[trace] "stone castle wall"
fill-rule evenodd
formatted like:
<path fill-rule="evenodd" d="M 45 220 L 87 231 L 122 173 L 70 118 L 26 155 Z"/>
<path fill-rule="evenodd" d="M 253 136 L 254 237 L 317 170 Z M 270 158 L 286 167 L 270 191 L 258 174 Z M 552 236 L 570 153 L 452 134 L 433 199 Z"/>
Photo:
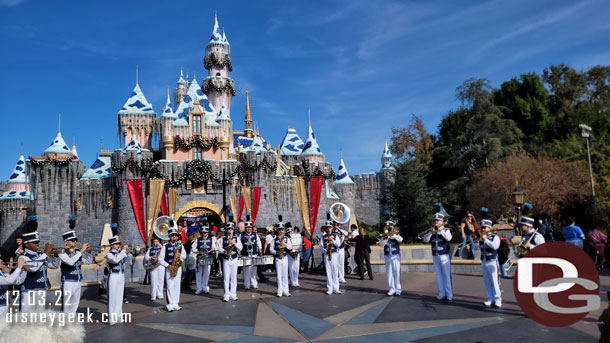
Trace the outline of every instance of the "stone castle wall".
<path fill-rule="evenodd" d="M 65 166 L 44 165 L 40 167 L 31 166 L 30 184 L 34 198 L 30 210 L 24 209 L 19 213 L 0 213 L 0 245 L 7 247 L 13 243 L 15 235 L 19 234 L 28 214 L 35 214 L 38 218 L 40 235 L 43 243 L 49 242 L 62 247 L 61 233 L 68 230 L 67 220 L 72 213 L 77 215 L 76 231 L 80 242 L 86 242 L 98 247 L 104 225 L 116 222 L 125 243 L 132 245 L 143 245 L 137 226 L 125 180 L 130 179 L 142 179 L 146 213 L 149 191 L 146 176 L 136 168 L 128 167 L 107 179 L 80 179 L 84 169 L 81 161 Z M 320 227 L 326 220 L 326 212 L 332 203 L 339 201 L 350 207 L 359 221 L 369 224 L 378 223 L 385 208 L 384 201 L 385 191 L 391 176 L 386 172 L 353 175 L 354 184 L 334 184 L 329 180 L 323 184 L 315 231 L 316 235 L 320 234 Z M 250 170 L 243 174 L 247 186 L 261 188 L 260 203 L 255 225 L 266 228 L 276 222 L 278 212 L 282 213 L 284 222 L 289 221 L 295 226 L 304 227 L 296 200 L 294 176 L 280 176 L 271 171 L 262 169 Z M 202 192 L 198 192 L 188 180 L 177 188 L 178 197 L 176 211 L 193 201 L 205 200 L 221 209 L 223 204 L 222 185 L 214 182 Z M 153 157 L 151 152 L 119 151 L 112 153 L 113 166 L 118 167 L 132 160 L 138 163 Z M 158 167 L 165 178 L 174 179 L 182 178 L 187 161 L 180 162 L 161 160 Z M 250 164 L 261 164 L 266 157 L 269 163 L 275 165 L 275 153 L 240 153 L 241 160 Z M 229 176 L 240 163 L 236 161 L 221 161 L 217 164 L 212 162 L 215 176 L 221 179 L 223 168 Z M 227 195 L 226 202 L 229 207 L 229 196 L 234 194 L 236 201 L 241 193 L 241 184 L 236 179 L 226 185 Z M 327 176 L 333 168 L 329 163 L 319 161 L 318 166 Z M 328 198 L 327 185 L 330 185 L 339 198 Z M 245 208 L 240 219 L 245 222 L 246 214 Z M 314 163 L 310 163 L 311 170 L 316 167 Z"/>

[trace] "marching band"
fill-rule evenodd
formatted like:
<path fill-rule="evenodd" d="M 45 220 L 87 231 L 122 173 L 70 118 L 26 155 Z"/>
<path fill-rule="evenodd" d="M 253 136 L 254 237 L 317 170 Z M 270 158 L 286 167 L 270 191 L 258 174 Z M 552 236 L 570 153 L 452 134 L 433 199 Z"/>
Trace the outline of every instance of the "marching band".
<path fill-rule="evenodd" d="M 44 297 L 50 286 L 47 274 L 47 268 L 60 268 L 61 310 L 65 313 L 76 313 L 79 306 L 83 278 L 82 265 L 98 263 L 94 268 L 106 263 L 107 277 L 105 287 L 108 297 L 108 318 L 110 325 L 115 325 L 121 318 L 124 297 L 125 273 L 129 248 L 117 233 L 117 224 L 112 224 L 112 236 L 108 240 L 109 248 L 94 259 L 89 244 L 84 242 L 77 251 L 78 238 L 75 229 L 75 216 L 69 219 L 69 230 L 61 235 L 66 247 L 59 252 L 50 244 L 45 245 L 44 252 L 40 252 L 36 216 L 29 216 L 27 223 L 28 232 L 22 234 L 23 252 L 13 264 L 17 267 L 10 273 L 0 270 L 0 315 L 7 312 L 11 304 L 9 286 L 20 285 L 19 311 L 39 311 L 45 309 Z M 273 229 L 262 230 L 259 237 L 248 213 L 243 232 L 237 230 L 234 222 L 228 221 L 218 237 L 210 235 L 210 227 L 205 216 L 196 228 L 202 235 L 195 235 L 190 254 L 195 259 L 196 295 L 210 293 L 209 283 L 211 270 L 216 258 L 221 259 L 224 288 L 223 301 L 237 300 L 237 281 L 238 267 L 242 267 L 245 290 L 257 289 L 261 270 L 273 264 L 277 277 L 277 297 L 291 296 L 290 287 L 299 287 L 300 257 L 305 243 L 299 229 L 283 222 L 281 213 Z M 164 299 L 164 282 L 167 294 L 166 308 L 169 312 L 181 310 L 179 305 L 182 270 L 187 254 L 173 219 L 167 217 L 167 236 L 160 235 L 156 230 L 144 259 L 144 268 L 149 272 L 151 288 L 151 300 Z M 322 236 L 315 239 L 322 257 L 327 281 L 327 294 L 342 294 L 339 283 L 345 283 L 345 249 L 349 247 L 348 233 L 342 229 L 342 224 L 328 211 L 326 222 L 321 226 Z M 451 230 L 444 226 L 446 218 L 442 213 L 435 213 L 433 226 L 417 237 L 431 246 L 433 263 L 438 287 L 438 300 L 452 301 L 453 297 L 451 278 Z M 498 253 L 501 243 L 491 220 L 485 218 L 480 221 L 481 231 L 477 236 L 481 257 L 482 278 L 486 294 L 485 306 L 501 308 L 502 304 L 499 275 Z M 387 296 L 400 296 L 402 292 L 400 273 L 402 236 L 387 212 L 383 234 L 379 235 L 378 242 L 383 251 L 388 287 Z M 524 234 L 515 250 L 515 255 L 519 257 L 546 241 L 533 227 L 534 219 L 523 215 L 517 223 Z"/>

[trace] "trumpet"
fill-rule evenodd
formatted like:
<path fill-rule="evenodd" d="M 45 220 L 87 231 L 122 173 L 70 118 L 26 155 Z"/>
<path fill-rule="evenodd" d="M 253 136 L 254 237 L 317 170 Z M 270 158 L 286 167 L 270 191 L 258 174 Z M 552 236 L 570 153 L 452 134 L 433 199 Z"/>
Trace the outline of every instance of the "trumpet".
<path fill-rule="evenodd" d="M 399 228 L 390 225 L 386 225 L 382 234 L 379 234 L 377 237 L 378 239 L 386 237 L 397 234 L 401 233 L 400 232 Z"/>
<path fill-rule="evenodd" d="M 419 240 L 423 239 L 424 236 L 430 233 L 437 233 L 439 230 L 439 228 L 435 226 L 432 226 L 432 227 L 424 231 L 419 234 L 418 233 L 417 239 Z"/>

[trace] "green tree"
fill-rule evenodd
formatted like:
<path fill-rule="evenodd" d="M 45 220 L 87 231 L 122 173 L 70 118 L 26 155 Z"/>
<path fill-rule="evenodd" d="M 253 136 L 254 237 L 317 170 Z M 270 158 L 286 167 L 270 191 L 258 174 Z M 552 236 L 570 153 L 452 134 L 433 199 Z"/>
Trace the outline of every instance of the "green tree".
<path fill-rule="evenodd" d="M 513 120 L 522 132 L 524 147 L 527 152 L 534 154 L 538 154 L 546 138 L 548 129 L 551 124 L 551 119 L 548 108 L 550 96 L 541 79 L 536 73 L 528 73 L 512 79 L 503 83 L 500 88 L 493 93 L 494 104 L 500 108 L 503 114 L 503 118 Z"/>
<path fill-rule="evenodd" d="M 410 159 L 399 164 L 396 168 L 396 174 L 394 183 L 391 188 L 391 204 L 398 221 L 397 225 L 406 241 L 413 242 L 418 233 L 430 225 L 435 206 L 436 198 L 435 192 L 427 186 L 425 178 L 422 174 L 421 166 L 414 160 Z"/>

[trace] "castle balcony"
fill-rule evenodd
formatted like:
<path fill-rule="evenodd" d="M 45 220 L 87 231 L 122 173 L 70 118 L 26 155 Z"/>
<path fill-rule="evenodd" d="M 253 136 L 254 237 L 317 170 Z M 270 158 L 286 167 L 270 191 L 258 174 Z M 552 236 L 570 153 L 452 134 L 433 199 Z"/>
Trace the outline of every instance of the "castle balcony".
<path fill-rule="evenodd" d="M 234 80 L 228 77 L 218 76 L 208 76 L 203 80 L 201 88 L 204 93 L 207 94 L 214 91 L 216 92 L 220 92 L 229 91 L 234 97 L 236 94 Z"/>
<path fill-rule="evenodd" d="M 209 70 L 211 68 L 215 65 L 221 67 L 227 67 L 228 71 L 232 71 L 231 59 L 229 55 L 223 51 L 209 51 L 205 56 L 203 62 L 205 69 Z"/>

